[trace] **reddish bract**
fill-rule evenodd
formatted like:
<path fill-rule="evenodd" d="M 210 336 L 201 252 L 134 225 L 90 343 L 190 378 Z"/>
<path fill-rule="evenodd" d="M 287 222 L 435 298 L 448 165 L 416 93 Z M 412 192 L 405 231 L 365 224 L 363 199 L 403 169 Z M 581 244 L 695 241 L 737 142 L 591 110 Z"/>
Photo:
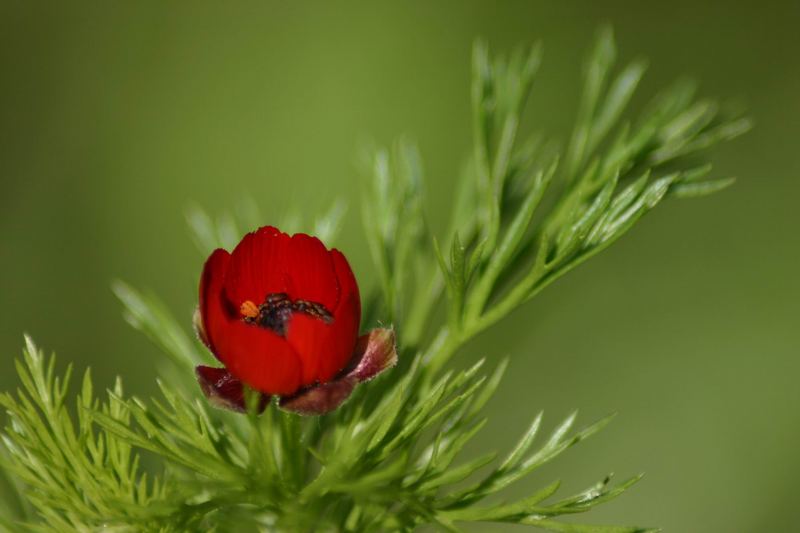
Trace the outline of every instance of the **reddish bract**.
<path fill-rule="evenodd" d="M 242 383 L 266 395 L 293 397 L 344 376 L 343 371 L 360 363 L 360 358 L 370 351 L 364 347 L 356 351 L 361 313 L 359 290 L 353 273 L 344 255 L 336 249 L 328 250 L 317 238 L 304 234 L 287 235 L 268 225 L 246 235 L 231 253 L 221 249 L 215 250 L 206 262 L 200 282 L 199 314 L 195 321 L 200 337 L 226 369 L 198 368 L 198 378 L 207 396 L 228 407 L 243 409 Z M 391 366 L 396 358 L 392 333 L 390 364 L 382 366 L 381 370 Z M 380 342 L 388 342 L 384 334 Z"/>

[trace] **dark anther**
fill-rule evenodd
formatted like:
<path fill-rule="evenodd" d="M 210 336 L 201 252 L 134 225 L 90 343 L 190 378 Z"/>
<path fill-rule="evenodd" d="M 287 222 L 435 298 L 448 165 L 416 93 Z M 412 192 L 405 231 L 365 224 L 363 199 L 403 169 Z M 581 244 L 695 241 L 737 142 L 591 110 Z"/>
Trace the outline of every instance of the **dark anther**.
<path fill-rule="evenodd" d="M 305 300 L 297 300 L 293 301 L 284 293 L 270 293 L 265 299 L 264 303 L 258 306 L 258 316 L 246 316 L 242 319 L 247 323 L 270 329 L 279 335 L 285 337 L 289 321 L 294 312 L 301 313 L 320 320 L 328 324 L 333 323 L 333 316 L 322 304 Z"/>
<path fill-rule="evenodd" d="M 333 323 L 333 317 L 329 311 L 321 304 L 304 300 L 295 300 L 292 305 L 292 309 L 297 312 L 300 312 L 321 320 L 328 324 Z"/>

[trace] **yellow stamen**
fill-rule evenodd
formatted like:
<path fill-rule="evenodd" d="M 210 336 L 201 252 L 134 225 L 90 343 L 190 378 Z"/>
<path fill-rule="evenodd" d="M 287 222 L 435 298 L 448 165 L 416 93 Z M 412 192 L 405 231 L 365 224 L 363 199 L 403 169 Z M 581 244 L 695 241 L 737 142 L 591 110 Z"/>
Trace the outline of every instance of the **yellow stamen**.
<path fill-rule="evenodd" d="M 259 309 L 251 300 L 247 300 L 241 304 L 240 309 L 240 314 L 245 317 L 250 318 L 256 318 L 259 314 Z"/>

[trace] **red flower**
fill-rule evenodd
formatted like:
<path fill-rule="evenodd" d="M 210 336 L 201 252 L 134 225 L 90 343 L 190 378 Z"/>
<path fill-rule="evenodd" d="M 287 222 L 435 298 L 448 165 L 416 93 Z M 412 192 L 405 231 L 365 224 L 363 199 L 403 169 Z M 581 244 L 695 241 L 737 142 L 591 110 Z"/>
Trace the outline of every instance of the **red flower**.
<path fill-rule="evenodd" d="M 200 337 L 226 369 L 198 366 L 198 378 L 206 396 L 228 407 L 244 409 L 242 382 L 263 394 L 281 396 L 284 407 L 302 404 L 300 397 L 312 394 L 318 399 L 323 391 L 337 390 L 335 397 L 314 409 L 297 409 L 309 414 L 329 411 L 342 403 L 357 382 L 368 379 L 396 362 L 393 333 L 370 334 L 359 340 L 358 335 L 361 313 L 359 290 L 353 273 L 344 255 L 336 249 L 328 250 L 317 238 L 304 234 L 287 235 L 268 225 L 246 235 L 231 253 L 221 249 L 216 249 L 206 261 L 200 283 L 199 315 L 195 321 Z M 374 366 L 376 371 L 358 377 L 353 373 L 363 364 Z M 363 361 L 368 357 L 379 357 L 374 362 Z M 370 340 L 383 344 L 370 346 Z"/>

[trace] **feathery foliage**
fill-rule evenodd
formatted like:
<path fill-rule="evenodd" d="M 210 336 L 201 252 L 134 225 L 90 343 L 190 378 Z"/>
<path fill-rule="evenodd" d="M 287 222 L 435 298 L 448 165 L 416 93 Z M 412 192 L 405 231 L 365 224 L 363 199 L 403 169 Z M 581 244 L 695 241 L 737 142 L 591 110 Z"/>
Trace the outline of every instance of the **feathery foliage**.
<path fill-rule="evenodd" d="M 574 413 L 545 436 L 541 412 L 509 453 L 462 458 L 463 449 L 484 426 L 483 408 L 500 385 L 508 360 L 448 370 L 453 355 L 476 334 L 488 328 L 583 261 L 608 247 L 665 198 L 706 195 L 729 185 L 730 179 L 710 179 L 710 166 L 702 161 L 703 150 L 748 129 L 748 119 L 723 114 L 714 102 L 695 100 L 692 86 L 679 83 L 653 100 L 636 118 L 624 120 L 626 107 L 645 69 L 640 61 L 614 72 L 616 50 L 610 30 L 602 30 L 587 60 L 576 126 L 561 158 L 542 143 L 520 140 L 520 120 L 543 54 L 539 45 L 492 59 L 485 44 L 477 44 L 473 56 L 473 152 L 457 191 L 449 229 L 443 237 L 434 237 L 425 222 L 422 166 L 417 151 L 408 142 L 375 153 L 363 204 L 364 228 L 379 283 L 365 304 L 365 326 L 381 321 L 393 323 L 399 336 L 400 366 L 356 392 L 340 409 L 324 417 L 302 418 L 270 405 L 263 415 L 229 413 L 210 408 L 194 382 L 192 368 L 206 357 L 205 351 L 161 302 L 120 282 L 114 285 L 130 323 L 150 337 L 173 363 L 176 377 L 160 382 L 161 396 L 147 401 L 125 396 L 119 381 L 101 399 L 95 395 L 88 371 L 73 403 L 68 393 L 69 374 L 56 376 L 54 362 L 29 341 L 17 368 L 23 388 L 0 399 L 10 418 L 3 434 L 3 463 L 9 489 L 19 496 L 0 517 L 0 528 L 46 532 L 123 531 L 408 531 L 425 524 L 449 532 L 468 522 L 511 522 L 559 532 L 638 532 L 645 528 L 583 525 L 558 518 L 585 512 L 620 495 L 640 479 L 639 475 L 614 484 L 609 476 L 574 495 L 558 495 L 559 481 L 552 481 L 524 499 L 507 502 L 495 496 L 605 426 L 610 417 L 576 430 Z M 262 222 L 252 204 L 238 217 L 213 219 L 196 207 L 187 216 L 196 243 L 204 254 L 218 246 L 233 247 L 240 236 L 239 223 L 253 229 Z M 331 244 L 344 212 L 342 203 L 314 224 L 314 232 Z"/>

